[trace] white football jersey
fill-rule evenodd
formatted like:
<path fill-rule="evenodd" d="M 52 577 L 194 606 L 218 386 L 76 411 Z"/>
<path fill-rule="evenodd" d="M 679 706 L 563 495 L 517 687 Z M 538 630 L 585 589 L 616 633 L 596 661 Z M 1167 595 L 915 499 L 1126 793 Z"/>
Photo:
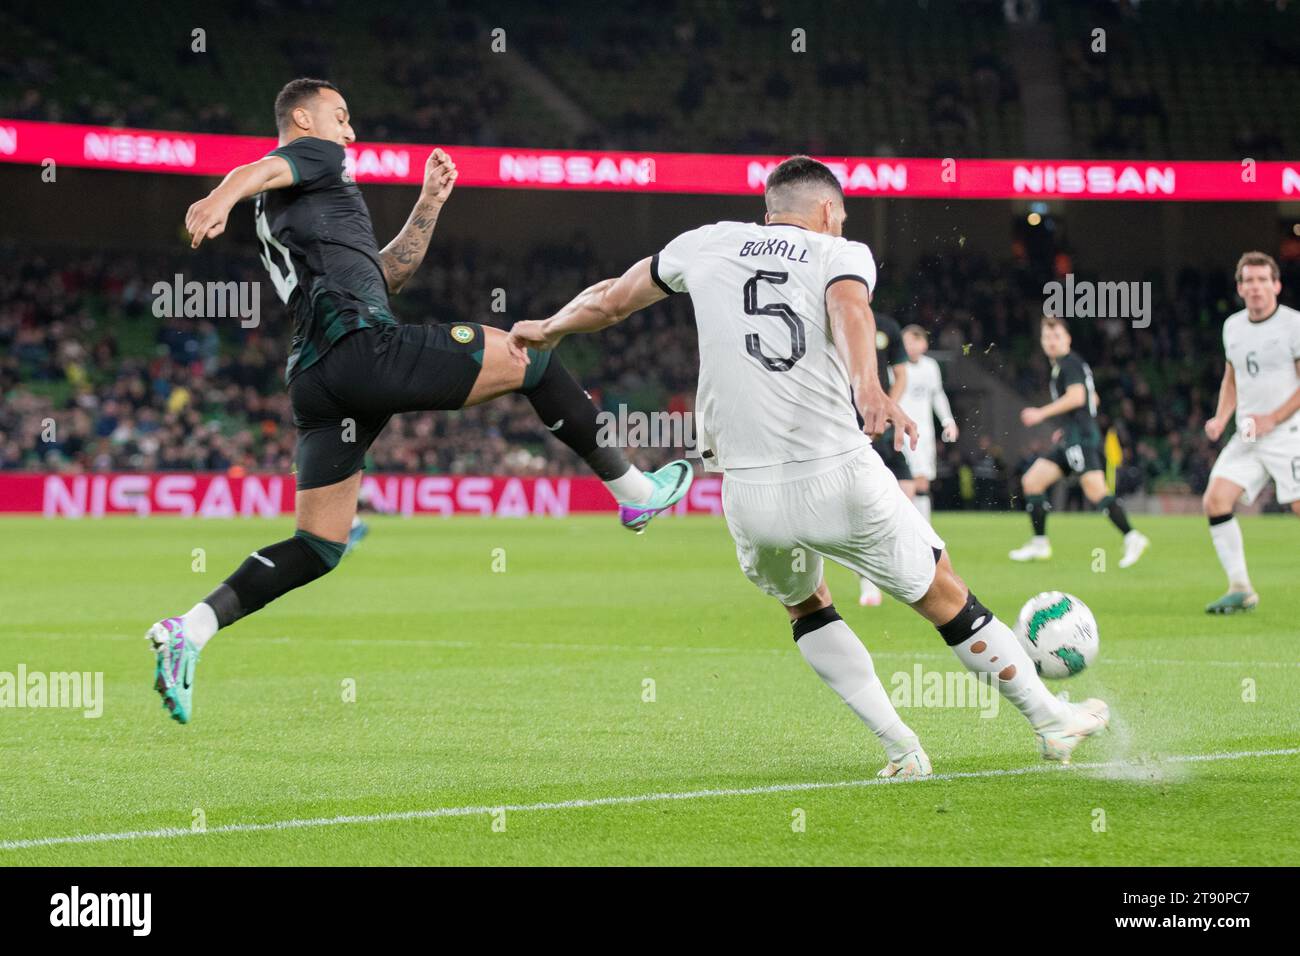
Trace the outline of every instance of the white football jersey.
<path fill-rule="evenodd" d="M 834 344 L 824 296 L 828 284 L 838 279 L 857 280 L 873 290 L 877 271 L 870 249 L 863 244 L 785 224 L 719 222 L 678 235 L 652 261 L 652 276 L 665 292 L 688 292 L 694 307 L 701 358 L 695 417 L 698 447 L 708 470 L 761 467 L 830 457 L 868 444 L 851 401 L 849 376 Z"/>
<path fill-rule="evenodd" d="M 1242 430 L 1245 416 L 1269 413 L 1283 403 L 1300 385 L 1300 376 L 1296 369 L 1296 361 L 1300 359 L 1300 312 L 1280 304 L 1271 317 L 1259 322 L 1252 322 L 1244 309 L 1231 315 L 1223 325 L 1223 341 L 1226 359 L 1233 366 L 1237 393 L 1236 417 L 1238 432 Z"/>
<path fill-rule="evenodd" d="M 952 418 L 951 409 L 943 389 L 941 370 L 937 361 L 928 355 L 922 355 L 917 361 L 908 364 L 907 384 L 900 404 L 904 412 L 916 422 L 922 439 L 928 436 L 932 442 L 934 435 L 934 419 L 936 415 L 945 426 Z"/>

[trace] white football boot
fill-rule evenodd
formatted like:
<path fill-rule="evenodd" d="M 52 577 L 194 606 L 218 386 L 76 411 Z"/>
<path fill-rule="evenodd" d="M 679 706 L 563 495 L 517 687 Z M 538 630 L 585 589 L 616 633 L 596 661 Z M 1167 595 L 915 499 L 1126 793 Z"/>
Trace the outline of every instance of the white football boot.
<path fill-rule="evenodd" d="M 1130 530 L 1124 537 L 1124 553 L 1117 565 L 1122 569 L 1127 568 L 1136 563 L 1148 547 L 1150 543 L 1146 536 L 1135 530 Z"/>
<path fill-rule="evenodd" d="M 892 760 L 878 772 L 878 777 L 883 778 L 918 779 L 930 776 L 933 772 L 930 761 L 924 750 L 918 747 L 904 755 L 897 761 Z"/>
<path fill-rule="evenodd" d="M 1072 716 L 1058 727 L 1051 727 L 1035 732 L 1040 752 L 1045 760 L 1058 761 L 1064 765 L 1069 765 L 1072 752 L 1080 741 L 1107 728 L 1109 721 L 1109 707 L 1103 700 L 1090 698 L 1078 704 L 1071 704 Z"/>
<path fill-rule="evenodd" d="M 1049 560 L 1052 556 L 1052 550 L 1047 536 L 1034 535 L 1027 544 L 1020 548 L 1010 551 L 1009 556 L 1012 561 L 1023 562 L 1041 560 Z"/>

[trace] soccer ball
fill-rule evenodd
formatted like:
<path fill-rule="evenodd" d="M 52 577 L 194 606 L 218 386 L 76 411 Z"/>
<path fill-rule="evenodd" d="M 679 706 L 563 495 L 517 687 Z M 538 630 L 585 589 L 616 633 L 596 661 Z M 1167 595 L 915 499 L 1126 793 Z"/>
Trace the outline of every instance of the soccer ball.
<path fill-rule="evenodd" d="M 1059 591 L 1049 591 L 1037 595 L 1029 600 L 1020 611 L 1015 630 L 1018 638 L 1032 660 L 1041 676 L 1051 678 L 1065 678 L 1079 674 L 1096 660 L 1099 647 L 1098 628 L 1092 612 L 1078 597 Z"/>

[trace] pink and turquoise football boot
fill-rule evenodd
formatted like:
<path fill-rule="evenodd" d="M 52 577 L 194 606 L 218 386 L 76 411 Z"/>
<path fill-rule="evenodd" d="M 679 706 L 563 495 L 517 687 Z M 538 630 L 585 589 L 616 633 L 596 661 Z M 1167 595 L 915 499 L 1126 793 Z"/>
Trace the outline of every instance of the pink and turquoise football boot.
<path fill-rule="evenodd" d="M 638 534 L 642 533 L 650 521 L 658 514 L 674 506 L 685 496 L 693 480 L 694 470 L 688 461 L 678 459 L 645 476 L 655 485 L 655 491 L 648 503 L 635 505 L 619 503 L 619 517 L 622 525 Z"/>
<path fill-rule="evenodd" d="M 192 693 L 195 669 L 199 659 L 199 652 L 185 636 L 182 618 L 173 617 L 162 620 L 151 627 L 146 635 L 157 657 L 155 676 L 155 688 L 162 698 L 162 704 L 170 713 L 172 718 L 182 724 L 188 723 L 192 712 Z"/>

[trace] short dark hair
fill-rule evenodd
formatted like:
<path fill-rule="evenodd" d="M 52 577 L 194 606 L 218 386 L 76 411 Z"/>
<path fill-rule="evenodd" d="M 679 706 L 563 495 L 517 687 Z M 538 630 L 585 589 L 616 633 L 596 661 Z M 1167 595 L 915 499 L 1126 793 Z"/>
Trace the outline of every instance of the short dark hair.
<path fill-rule="evenodd" d="M 831 170 L 824 164 L 806 155 L 796 155 L 785 160 L 773 169 L 766 180 L 765 197 L 770 212 L 772 207 L 771 196 L 774 191 L 789 187 L 810 186 L 823 186 L 831 190 L 843 201 L 843 191 L 839 181 Z"/>
<path fill-rule="evenodd" d="M 312 97 L 319 94 L 323 88 L 339 92 L 338 88 L 326 80 L 310 78 L 297 78 L 287 83 L 276 96 L 274 110 L 277 129 L 283 132 L 290 125 L 293 110 Z"/>

